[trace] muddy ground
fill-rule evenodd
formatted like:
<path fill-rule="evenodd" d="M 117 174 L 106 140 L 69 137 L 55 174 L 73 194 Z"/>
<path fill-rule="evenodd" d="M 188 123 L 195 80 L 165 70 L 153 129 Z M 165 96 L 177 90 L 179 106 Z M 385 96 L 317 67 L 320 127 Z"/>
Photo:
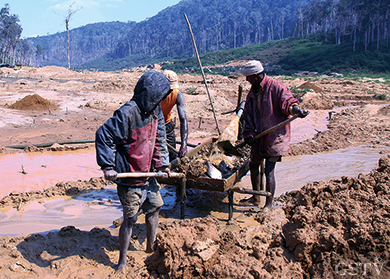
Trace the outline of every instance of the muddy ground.
<path fill-rule="evenodd" d="M 298 191 L 285 194 L 279 198 L 285 213 L 285 218 L 276 220 L 267 212 L 248 212 L 247 217 L 256 220 L 255 226 L 243 226 L 234 220 L 227 223 L 210 216 L 201 218 L 161 222 L 154 254 L 144 254 L 145 227 L 141 219 L 135 228 L 130 248 L 127 274 L 129 278 L 390 278 L 390 254 L 390 211 L 389 188 L 390 158 L 384 153 L 378 168 L 367 174 L 361 174 L 357 177 L 342 177 L 337 180 L 310 183 Z M 111 116 L 114 110 L 131 98 L 134 86 L 144 69 L 137 69 L 132 72 L 74 72 L 58 67 L 31 68 L 25 67 L 19 69 L 1 69 L 0 76 L 4 82 L 0 84 L 0 155 L 21 152 L 44 152 L 48 150 L 72 150 L 80 148 L 94 148 L 90 141 L 98 127 Z M 285 77 L 278 76 L 301 100 L 303 107 L 310 110 L 311 114 L 299 123 L 314 124 L 316 112 L 328 112 L 328 129 L 309 131 L 314 135 L 308 139 L 296 140 L 291 147 L 291 156 L 335 150 L 363 143 L 373 146 L 390 145 L 389 106 L 389 82 L 381 79 L 331 77 L 327 76 Z M 0 278 L 113 278 L 118 255 L 118 229 L 96 228 L 89 231 L 82 231 L 71 225 L 47 234 L 35 234 L 24 237 L 0 237 Z M 185 94 L 187 115 L 189 122 L 189 142 L 194 144 L 219 134 L 201 76 L 180 75 L 181 91 Z M 243 76 L 206 76 L 218 121 L 219 128 L 223 131 L 233 114 L 222 114 L 236 107 L 239 86 L 243 86 L 244 98 L 249 87 Z M 41 191 L 13 192 L 0 200 L 0 208 L 20 207 L 29 202 L 40 198 L 67 195 L 77 195 L 86 190 L 105 188 L 103 179 L 95 178 L 89 181 L 63 182 Z M 201 196 L 218 208 L 218 201 L 227 200 L 224 193 Z"/>

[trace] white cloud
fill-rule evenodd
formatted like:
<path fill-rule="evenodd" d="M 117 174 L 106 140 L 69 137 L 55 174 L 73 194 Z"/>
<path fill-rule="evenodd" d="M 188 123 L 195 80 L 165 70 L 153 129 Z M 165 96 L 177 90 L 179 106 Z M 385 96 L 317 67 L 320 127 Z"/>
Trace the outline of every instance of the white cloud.
<path fill-rule="evenodd" d="M 54 5 L 49 6 L 48 9 L 56 13 L 63 13 L 68 11 L 71 6 L 72 10 L 83 9 L 88 9 L 95 8 L 101 6 L 100 1 L 92 0 L 66 0 L 68 1 L 63 1 Z"/>

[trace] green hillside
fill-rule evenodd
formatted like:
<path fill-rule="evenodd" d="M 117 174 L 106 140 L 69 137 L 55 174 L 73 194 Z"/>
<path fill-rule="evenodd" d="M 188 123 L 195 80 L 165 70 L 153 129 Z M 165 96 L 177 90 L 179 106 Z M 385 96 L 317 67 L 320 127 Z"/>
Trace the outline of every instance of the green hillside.
<path fill-rule="evenodd" d="M 304 39 L 298 38 L 291 38 L 240 48 L 223 51 L 214 52 L 201 56 L 202 65 L 213 73 L 228 75 L 240 69 L 233 67 L 219 67 L 214 65 L 225 64 L 230 61 L 255 59 L 259 60 L 264 64 L 267 71 L 276 74 L 290 74 L 302 71 L 306 71 L 322 73 L 336 72 L 343 73 L 363 73 L 367 74 L 390 73 L 390 55 L 389 49 L 380 49 L 378 50 L 370 48 L 366 51 L 361 47 L 353 51 L 353 47 L 352 42 L 336 45 L 325 42 L 319 35 L 313 35 Z M 198 60 L 194 57 L 189 59 L 173 61 L 175 63 L 164 63 L 163 67 L 169 69 L 182 73 L 194 71 L 199 72 Z"/>
<path fill-rule="evenodd" d="M 362 73 L 367 74 L 390 73 L 390 67 L 390 50 L 387 48 L 381 48 L 377 51 L 373 45 L 365 51 L 363 46 L 357 46 L 354 52 L 352 42 L 337 45 L 327 42 L 320 34 L 316 34 L 303 38 L 291 38 L 280 40 L 239 48 L 213 52 L 202 55 L 200 57 L 205 73 L 228 75 L 232 74 L 240 70 L 240 67 L 229 66 L 229 62 L 233 61 L 257 59 L 263 63 L 267 72 L 274 74 L 291 74 L 302 71 L 316 72 L 323 74 L 333 72 L 337 72 L 345 74 L 350 73 Z M 169 59 L 151 60 L 149 56 L 126 57 L 121 59 L 111 60 L 107 60 L 103 57 L 84 65 L 84 67 L 111 70 L 123 69 L 127 66 L 134 67 L 141 65 L 146 65 L 152 63 L 163 63 L 163 68 L 173 70 L 179 73 L 200 73 L 198 61 L 195 55 L 189 59 L 173 60 Z"/>

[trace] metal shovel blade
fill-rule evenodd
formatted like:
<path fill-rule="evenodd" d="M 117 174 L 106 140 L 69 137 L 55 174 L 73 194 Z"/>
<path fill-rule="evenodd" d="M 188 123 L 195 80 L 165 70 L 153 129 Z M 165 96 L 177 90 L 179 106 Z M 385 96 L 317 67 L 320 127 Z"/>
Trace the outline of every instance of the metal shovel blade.
<path fill-rule="evenodd" d="M 223 179 L 222 178 L 222 173 L 215 167 L 209 162 L 208 161 L 206 162 L 207 166 L 207 170 L 206 175 L 211 178 Z"/>

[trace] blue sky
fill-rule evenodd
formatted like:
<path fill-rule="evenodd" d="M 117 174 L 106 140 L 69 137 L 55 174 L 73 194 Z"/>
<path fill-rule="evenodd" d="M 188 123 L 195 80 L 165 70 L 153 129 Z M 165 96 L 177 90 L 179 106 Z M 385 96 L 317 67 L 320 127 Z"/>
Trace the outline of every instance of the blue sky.
<path fill-rule="evenodd" d="M 72 29 L 92 23 L 100 22 L 121 21 L 121 22 L 134 21 L 139 22 L 155 15 L 160 11 L 170 6 L 177 4 L 181 0 L 6 0 L 0 5 L 2 9 L 7 2 L 10 7 L 10 14 L 15 14 L 19 16 L 20 23 L 23 29 L 21 37 L 25 38 L 39 35 L 41 36 L 66 31 L 65 25 L 65 21 L 70 5 L 72 5 L 72 10 L 76 12 L 70 17 L 69 28 Z"/>

